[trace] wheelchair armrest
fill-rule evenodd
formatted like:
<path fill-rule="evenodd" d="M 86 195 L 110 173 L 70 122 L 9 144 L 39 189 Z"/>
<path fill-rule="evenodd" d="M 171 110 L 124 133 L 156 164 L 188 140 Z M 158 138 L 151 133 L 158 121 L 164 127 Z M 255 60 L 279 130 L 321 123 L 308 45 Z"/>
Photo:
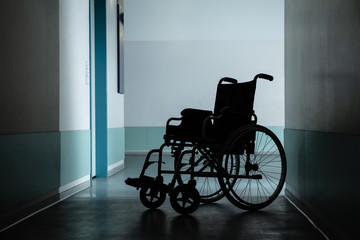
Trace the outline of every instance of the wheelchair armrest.
<path fill-rule="evenodd" d="M 183 118 L 178 118 L 172 117 L 174 118 L 169 118 L 166 124 L 166 128 L 167 127 L 169 126 L 171 121 L 181 121 L 182 119 Z"/>
<path fill-rule="evenodd" d="M 169 126 L 171 121 L 175 121 L 192 120 L 198 120 L 203 121 L 203 119 L 212 114 L 212 111 L 196 109 L 188 108 L 183 110 L 182 109 L 181 116 L 183 116 L 179 118 L 175 117 L 169 118 L 166 124 L 166 126 Z"/>
<path fill-rule="evenodd" d="M 170 133 L 181 135 L 183 134 L 191 136 L 196 136 L 201 137 L 203 123 L 204 119 L 205 119 L 212 114 L 212 111 L 205 110 L 193 109 L 187 108 L 189 109 L 184 109 L 181 113 L 182 117 L 178 118 L 169 118 L 166 124 L 166 136 Z M 181 122 L 177 125 L 170 125 L 172 121 L 179 121 Z"/>
<path fill-rule="evenodd" d="M 184 109 L 181 113 L 182 116 L 186 116 L 201 117 L 208 116 L 212 114 L 212 111 L 207 110 L 195 109 L 189 108 L 185 108 L 187 109 Z"/>

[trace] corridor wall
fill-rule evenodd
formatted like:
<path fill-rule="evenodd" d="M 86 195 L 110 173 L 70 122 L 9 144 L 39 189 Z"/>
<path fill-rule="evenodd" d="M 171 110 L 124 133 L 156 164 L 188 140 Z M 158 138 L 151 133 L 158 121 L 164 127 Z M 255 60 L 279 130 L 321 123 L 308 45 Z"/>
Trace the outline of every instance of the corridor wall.
<path fill-rule="evenodd" d="M 7 0 L 0 3 L 0 26 L 2 30 L 0 41 L 0 79 L 1 83 L 0 94 L 0 182 L 1 195 L 0 202 L 0 229 L 1 229 L 29 214 L 89 186 L 91 174 L 90 87 L 91 81 L 90 77 L 89 16 L 89 0 L 23 0 L 15 1 Z M 109 139 L 107 149 L 109 158 L 106 162 L 108 171 L 113 172 L 119 170 L 124 159 L 123 96 L 114 92 L 117 88 L 117 74 L 116 47 L 116 1 L 104 0 L 107 5 L 106 13 L 107 23 L 107 73 L 105 94 L 107 98 L 106 117 L 106 132 Z"/>
<path fill-rule="evenodd" d="M 259 81 L 256 94 L 255 109 L 259 118 L 259 123 L 270 127 L 282 137 L 284 122 L 284 113 L 283 34 L 283 0 L 267 1 L 263 0 L 249 1 L 229 1 L 222 3 L 212 0 L 190 1 L 192 0 L 176 1 L 156 0 L 158 1 L 134 0 L 125 1 L 125 118 L 126 151 L 146 150 L 159 147 L 162 142 L 166 122 L 168 118 L 180 116 L 181 109 L 188 108 L 213 109 L 217 83 L 221 78 L 226 76 L 236 78 L 240 81 L 249 81 L 258 73 L 263 72 L 271 74 L 275 76 L 275 82 Z"/>
<path fill-rule="evenodd" d="M 354 220 L 360 215 L 360 208 L 357 200 L 360 196 L 358 189 L 358 177 L 357 170 L 360 166 L 358 159 L 360 142 L 360 95 L 358 90 L 360 86 L 358 67 L 360 63 L 360 28 L 360 2 L 355 0 L 343 1 L 334 0 L 306 1 L 285 0 L 285 132 L 284 141 L 288 161 L 287 196 L 291 198 L 319 224 L 331 239 L 355 239 L 358 234 L 358 222 Z"/>
<path fill-rule="evenodd" d="M 8 0 L 0 2 L 0 21 L 2 32 L 0 40 L 1 51 L 0 58 L 0 76 L 1 81 L 0 96 L 0 181 L 1 196 L 0 201 L 0 222 L 3 226 L 3 220 L 21 210 L 28 203 L 37 199 L 42 199 L 54 196 L 60 187 L 61 171 L 60 139 L 59 124 L 60 120 L 59 93 L 59 1 L 38 0 L 34 1 L 18 0 L 15 5 L 13 1 Z"/>

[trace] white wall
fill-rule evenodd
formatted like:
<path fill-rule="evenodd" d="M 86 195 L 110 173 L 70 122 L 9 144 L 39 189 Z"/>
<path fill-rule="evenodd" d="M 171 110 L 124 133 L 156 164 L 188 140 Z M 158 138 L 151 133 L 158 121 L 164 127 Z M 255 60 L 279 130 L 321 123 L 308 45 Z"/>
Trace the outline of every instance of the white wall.
<path fill-rule="evenodd" d="M 87 0 L 59 0 L 60 22 L 60 96 L 60 131 L 79 130 L 90 129 L 90 118 L 89 77 L 89 4 Z"/>
<path fill-rule="evenodd" d="M 124 95 L 117 92 L 118 86 L 117 80 L 118 78 L 117 73 L 118 69 L 117 64 L 117 0 L 109 0 L 106 2 L 107 22 L 107 81 L 108 113 L 108 128 L 115 128 L 124 127 Z"/>
<path fill-rule="evenodd" d="M 263 72 L 274 75 L 275 81 L 271 83 L 267 82 L 259 82 L 256 96 L 255 109 L 258 115 L 260 124 L 276 126 L 284 126 L 284 41 L 283 30 L 284 4 L 283 0 L 276 0 L 272 1 L 262 0 L 251 1 L 239 0 L 234 1 L 194 0 L 177 1 L 173 0 L 158 0 L 154 1 L 140 0 L 126 0 L 125 6 L 125 126 L 164 126 L 168 117 L 177 116 L 183 108 L 190 107 L 205 109 L 213 109 L 217 81 L 222 77 L 227 76 L 237 78 L 241 81 L 251 80 L 256 73 Z"/>

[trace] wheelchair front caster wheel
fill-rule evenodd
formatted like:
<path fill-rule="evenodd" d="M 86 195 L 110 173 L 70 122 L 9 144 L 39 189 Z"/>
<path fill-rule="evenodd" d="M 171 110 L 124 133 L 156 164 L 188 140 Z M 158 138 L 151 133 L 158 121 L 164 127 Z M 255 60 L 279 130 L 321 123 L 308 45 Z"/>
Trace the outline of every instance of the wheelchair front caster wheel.
<path fill-rule="evenodd" d="M 153 209 L 155 209 L 161 206 L 164 202 L 166 197 L 166 193 L 165 190 L 162 190 L 155 187 L 145 186 L 146 187 L 142 187 L 140 191 L 140 199 L 143 205 L 148 208 Z"/>
<path fill-rule="evenodd" d="M 173 209 L 177 212 L 181 214 L 190 214 L 195 211 L 198 207 L 200 203 L 200 196 L 198 191 L 195 187 L 188 184 L 181 184 L 174 188 L 170 196 L 170 202 Z"/>

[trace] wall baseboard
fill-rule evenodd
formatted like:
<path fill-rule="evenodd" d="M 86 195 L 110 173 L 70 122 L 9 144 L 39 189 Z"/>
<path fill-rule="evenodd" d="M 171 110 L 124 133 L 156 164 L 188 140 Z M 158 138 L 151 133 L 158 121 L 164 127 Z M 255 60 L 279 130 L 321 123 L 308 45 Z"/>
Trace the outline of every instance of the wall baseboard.
<path fill-rule="evenodd" d="M 285 196 L 296 208 L 302 212 L 305 216 L 314 226 L 316 228 L 323 234 L 326 239 L 346 239 L 346 237 L 337 232 L 333 226 L 324 218 L 321 215 L 321 214 L 316 211 L 308 204 L 301 199 L 296 192 L 291 189 L 291 188 L 287 186 L 285 190 Z"/>
<path fill-rule="evenodd" d="M 108 176 L 110 176 L 120 171 L 125 168 L 124 160 L 120 160 L 120 161 L 109 166 L 108 167 Z"/>
<path fill-rule="evenodd" d="M 88 175 L 84 177 L 74 181 L 64 186 L 59 188 L 59 193 L 60 197 L 59 201 L 65 200 L 66 198 L 70 197 L 79 192 L 86 189 L 91 186 L 90 177 L 90 175 Z"/>
<path fill-rule="evenodd" d="M 12 209 L 5 213 L 0 216 L 0 232 L 1 232 L 34 215 L 46 209 L 87 188 L 90 187 L 90 180 L 88 175 L 82 178 L 65 185 L 61 187 L 56 191 L 51 192 L 33 200 L 26 203 L 16 208 Z"/>

